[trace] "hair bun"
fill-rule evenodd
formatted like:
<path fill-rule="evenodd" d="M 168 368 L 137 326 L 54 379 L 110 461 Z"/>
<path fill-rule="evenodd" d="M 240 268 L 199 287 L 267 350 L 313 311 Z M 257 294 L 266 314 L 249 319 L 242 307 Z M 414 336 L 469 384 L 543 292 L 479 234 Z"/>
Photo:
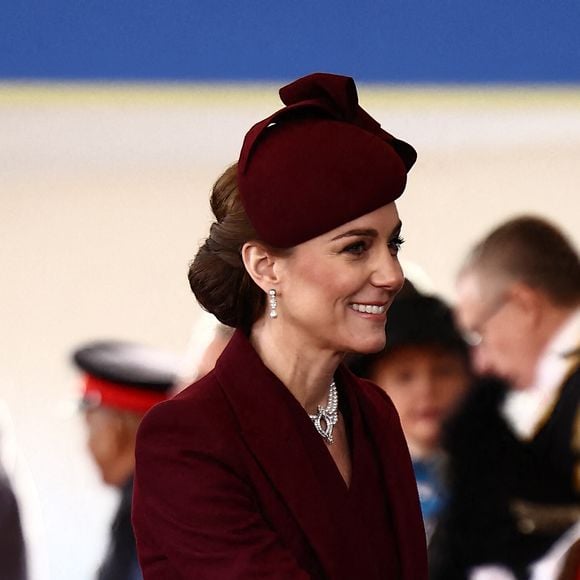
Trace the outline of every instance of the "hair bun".
<path fill-rule="evenodd" d="M 237 169 L 234 164 L 217 181 L 212 191 L 211 206 L 217 221 L 212 224 L 209 235 L 198 251 L 189 268 L 188 277 L 190 286 L 200 305 L 225 325 L 248 329 L 258 316 L 265 303 L 264 294 L 252 280 L 245 269 L 241 256 L 241 249 L 244 243 L 251 239 L 255 239 L 256 235 L 247 218 L 238 196 L 236 173 Z"/>

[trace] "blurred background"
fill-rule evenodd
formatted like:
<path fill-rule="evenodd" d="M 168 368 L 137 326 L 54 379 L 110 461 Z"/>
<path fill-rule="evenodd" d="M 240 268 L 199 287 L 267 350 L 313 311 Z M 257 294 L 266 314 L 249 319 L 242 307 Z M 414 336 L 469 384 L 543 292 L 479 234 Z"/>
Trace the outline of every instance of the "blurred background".
<path fill-rule="evenodd" d="M 0 397 L 4 405 L 3 444 L 9 442 L 32 548 L 34 579 L 90 579 L 103 554 L 116 497 L 101 481 L 87 454 L 82 417 L 74 410 L 80 382 L 69 361 L 70 351 L 84 341 L 99 338 L 129 339 L 185 354 L 193 329 L 200 328 L 200 312 L 188 288 L 186 269 L 209 225 L 208 195 L 214 179 L 236 158 L 246 130 L 279 107 L 277 88 L 296 77 L 319 70 L 353 76 L 359 85 L 361 105 L 389 131 L 414 144 L 420 155 L 399 205 L 406 242 L 401 255 L 415 279 L 453 301 L 453 278 L 463 256 L 474 241 L 499 222 L 519 213 L 535 213 L 555 220 L 580 246 L 580 3 L 570 0 L 558 2 L 409 1 L 307 2 L 146 1 L 124 0 L 114 3 L 52 1 L 0 3 Z"/>

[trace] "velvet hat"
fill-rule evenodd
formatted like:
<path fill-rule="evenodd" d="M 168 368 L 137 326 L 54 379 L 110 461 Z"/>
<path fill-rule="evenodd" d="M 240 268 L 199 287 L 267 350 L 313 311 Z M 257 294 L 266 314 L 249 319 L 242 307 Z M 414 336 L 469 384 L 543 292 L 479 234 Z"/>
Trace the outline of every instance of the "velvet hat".
<path fill-rule="evenodd" d="M 177 356 L 151 347 L 132 342 L 113 340 L 103 340 L 85 344 L 76 349 L 72 355 L 73 363 L 84 375 L 81 408 L 86 409 L 100 407 L 109 407 L 137 413 L 144 413 L 154 405 L 168 398 L 170 390 L 176 379 L 179 361 Z"/>
<path fill-rule="evenodd" d="M 408 171 L 416 161 L 416 152 L 412 146 L 394 137 L 381 128 L 380 124 L 359 106 L 356 87 L 352 78 L 333 74 L 315 73 L 297 80 L 279 90 L 284 107 L 252 127 L 245 137 L 238 164 L 238 181 L 242 204 L 260 239 L 276 247 L 287 248 L 320 235 L 397 199 L 404 191 Z"/>

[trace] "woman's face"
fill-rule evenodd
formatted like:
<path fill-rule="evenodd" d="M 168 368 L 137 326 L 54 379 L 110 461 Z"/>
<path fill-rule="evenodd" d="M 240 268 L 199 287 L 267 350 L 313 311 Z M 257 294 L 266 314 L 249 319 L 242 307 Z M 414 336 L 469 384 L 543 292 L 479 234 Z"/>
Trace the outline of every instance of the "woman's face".
<path fill-rule="evenodd" d="M 340 352 L 374 352 L 384 347 L 386 311 L 403 283 L 403 276 L 397 255 L 401 242 L 400 233 L 401 225 L 395 204 L 391 203 L 311 240 L 295 246 L 288 256 L 281 258 L 277 265 L 280 283 L 278 289 L 278 317 L 273 324 L 282 324 L 284 334 L 304 347 Z"/>
<path fill-rule="evenodd" d="M 439 448 L 442 423 L 453 409 L 469 384 L 469 376 L 466 360 L 459 354 L 443 348 L 425 346 L 405 346 L 397 347 L 375 363 L 369 378 L 383 389 L 391 398 L 399 414 L 407 442 L 414 456 L 426 455 Z"/>

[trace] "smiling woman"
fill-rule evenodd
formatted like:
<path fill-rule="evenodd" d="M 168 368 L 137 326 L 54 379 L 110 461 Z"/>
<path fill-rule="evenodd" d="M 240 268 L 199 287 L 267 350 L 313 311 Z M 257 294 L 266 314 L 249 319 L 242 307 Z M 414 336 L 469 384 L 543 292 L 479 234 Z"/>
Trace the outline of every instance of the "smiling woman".
<path fill-rule="evenodd" d="M 213 371 L 169 402 L 156 407 L 143 421 L 138 438 L 134 521 L 144 578 L 297 578 L 427 580 L 424 533 L 410 458 L 396 412 L 388 396 L 375 385 L 354 377 L 341 363 L 346 352 L 370 353 L 384 348 L 386 312 L 404 281 L 398 259 L 401 225 L 395 201 L 405 189 L 407 173 L 416 160 L 414 148 L 388 134 L 360 107 L 352 78 L 314 73 L 280 90 L 285 107 L 257 124 L 247 133 L 238 163 L 226 171 L 213 188 L 211 204 L 216 220 L 188 272 L 190 285 L 200 304 L 224 323 L 237 329 Z"/>
<path fill-rule="evenodd" d="M 393 244 L 400 226 L 395 203 L 390 203 L 327 233 L 297 245 L 287 256 L 278 259 L 277 275 L 281 277 L 278 292 L 280 305 L 278 309 L 286 324 L 304 337 L 300 339 L 307 352 L 327 351 L 332 352 L 369 352 L 383 348 L 385 340 L 384 324 L 386 317 L 386 310 L 403 283 L 403 276 L 397 257 L 398 250 Z M 249 267 L 254 268 L 251 262 L 253 246 L 247 248 Z"/>

